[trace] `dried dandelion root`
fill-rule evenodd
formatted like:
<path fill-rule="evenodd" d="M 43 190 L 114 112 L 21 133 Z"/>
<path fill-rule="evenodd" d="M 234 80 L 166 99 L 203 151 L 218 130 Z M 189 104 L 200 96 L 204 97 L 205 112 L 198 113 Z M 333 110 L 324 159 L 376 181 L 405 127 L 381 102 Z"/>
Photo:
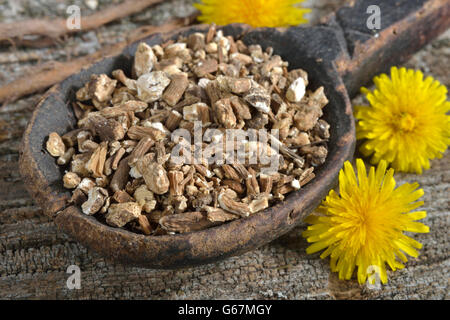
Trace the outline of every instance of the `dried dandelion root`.
<path fill-rule="evenodd" d="M 104 215 L 104 222 L 115 227 L 122 227 L 147 235 L 156 235 L 196 231 L 253 215 L 284 199 L 288 193 L 298 190 L 314 178 L 314 168 L 325 161 L 327 154 L 326 142 L 329 137 L 329 125 L 321 119 L 322 109 L 328 102 L 322 87 L 313 92 L 308 89 L 308 74 L 300 69 L 288 71 L 287 64 L 269 48 L 265 51 L 258 45 L 246 46 L 242 41 L 227 37 L 211 28 L 207 35 L 196 33 L 180 40 L 151 47 L 144 43 L 138 45 L 132 70 L 128 75 L 122 70 L 115 70 L 110 77 L 106 74 L 94 75 L 77 93 L 73 108 L 78 121 L 78 128 L 59 136 L 56 132 L 51 133 L 46 145 L 48 151 L 66 170 L 63 180 L 64 186 L 73 192 L 72 201 L 87 215 Z M 257 141 L 247 136 L 231 147 L 234 152 L 245 151 L 241 162 L 230 160 L 228 152 L 221 158 L 214 158 L 221 151 L 228 150 L 224 139 L 237 132 L 246 133 L 257 132 Z M 197 162 L 178 162 L 175 155 L 193 155 L 198 147 L 204 152 Z M 277 160 L 274 165 L 261 162 L 263 154 Z M 173 133 L 183 129 L 188 135 L 174 137 Z M 200 125 L 201 142 L 193 139 Z M 270 133 L 264 141 L 262 133 L 264 129 Z M 216 149 L 211 153 L 206 153 L 213 145 Z M 277 137 L 273 136 L 271 130 L 277 130 Z"/>

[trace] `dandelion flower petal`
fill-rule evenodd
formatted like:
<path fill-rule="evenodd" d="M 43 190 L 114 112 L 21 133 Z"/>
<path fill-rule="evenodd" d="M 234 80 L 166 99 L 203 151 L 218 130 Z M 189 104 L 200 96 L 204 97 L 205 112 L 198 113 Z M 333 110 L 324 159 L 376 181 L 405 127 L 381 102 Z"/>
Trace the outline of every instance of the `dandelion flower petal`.
<path fill-rule="evenodd" d="M 409 69 L 392 67 L 390 77 L 386 73 L 373 78 L 376 88 L 372 91 L 361 87 L 361 92 L 365 95 L 371 106 L 356 106 L 354 114 L 358 121 L 356 127 L 356 136 L 358 140 L 365 140 L 360 149 L 364 156 L 371 156 L 371 163 L 376 164 L 382 160 L 386 160 L 396 171 L 412 172 L 419 173 L 430 168 L 430 160 L 442 157 L 450 142 L 450 118 L 447 114 L 450 110 L 450 103 L 447 99 L 447 88 L 431 77 L 424 78 L 423 72 Z"/>
<path fill-rule="evenodd" d="M 417 183 L 405 184 L 396 188 L 393 169 L 387 170 L 387 161 L 380 161 L 377 168 L 370 167 L 367 174 L 365 165 L 361 159 L 356 159 L 357 177 L 351 164 L 347 161 L 340 173 L 340 196 L 333 189 L 319 207 L 321 215 L 312 215 L 305 220 L 311 225 L 302 234 L 311 245 L 307 249 L 308 254 L 324 250 L 320 256 L 322 259 L 330 256 L 330 267 L 333 272 L 338 272 L 339 279 L 350 279 L 356 269 L 357 280 L 362 284 L 368 279 L 373 283 L 375 271 L 383 284 L 387 282 L 386 264 L 393 270 L 402 269 L 407 261 L 406 254 L 413 257 L 417 257 L 421 244 L 415 240 L 405 235 L 404 232 L 415 232 L 424 233 L 429 232 L 429 227 L 417 221 L 426 217 L 426 211 L 409 212 L 421 206 L 423 202 L 417 200 L 424 195 Z M 402 77 L 400 72 L 397 77 Z"/>
<path fill-rule="evenodd" d="M 311 9 L 303 8 L 299 5 L 305 0 L 229 0 L 225 1 L 221 0 L 203 0 L 199 3 L 193 5 L 200 10 L 201 14 L 198 19 L 202 22 L 207 23 L 215 23 L 219 25 L 224 25 L 232 23 L 243 23 L 248 24 L 254 27 L 285 27 L 308 23 L 303 14 L 309 13 Z"/>

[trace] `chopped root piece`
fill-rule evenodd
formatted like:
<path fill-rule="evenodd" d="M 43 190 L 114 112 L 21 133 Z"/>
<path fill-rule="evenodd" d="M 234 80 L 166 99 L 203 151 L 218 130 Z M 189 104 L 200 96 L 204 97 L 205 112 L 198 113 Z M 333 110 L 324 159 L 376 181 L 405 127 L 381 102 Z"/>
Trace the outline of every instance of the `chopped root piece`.
<path fill-rule="evenodd" d="M 50 133 L 45 147 L 63 172 L 62 183 L 73 194 L 70 202 L 81 207 L 84 214 L 92 215 L 111 226 L 150 236 L 198 231 L 255 214 L 265 214 L 264 210 L 284 200 L 290 192 L 302 192 L 302 187 L 316 177 L 313 171 L 327 160 L 331 126 L 321 117 L 328 102 L 323 86 L 311 91 L 307 72 L 301 69 L 288 70 L 289 64 L 270 47 L 264 49 L 258 44 L 247 46 L 242 40 L 227 36 L 212 24 L 206 34 L 197 32 L 151 46 L 143 42 L 137 44 L 133 62 L 129 69 L 115 69 L 111 74 L 93 74 L 75 93 L 75 100 L 69 102 L 73 108 L 76 127 L 61 136 L 55 132 Z"/>
<path fill-rule="evenodd" d="M 117 227 L 122 227 L 129 222 L 138 218 L 141 214 L 141 207 L 135 202 L 124 202 L 126 203 L 111 204 L 106 215 L 106 221 L 109 225 Z"/>

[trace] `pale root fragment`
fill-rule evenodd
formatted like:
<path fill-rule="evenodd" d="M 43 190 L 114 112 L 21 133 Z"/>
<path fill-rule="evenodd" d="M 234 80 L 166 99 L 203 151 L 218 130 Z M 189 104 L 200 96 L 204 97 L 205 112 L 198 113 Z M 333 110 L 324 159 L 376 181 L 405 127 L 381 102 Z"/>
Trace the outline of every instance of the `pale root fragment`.
<path fill-rule="evenodd" d="M 96 185 L 94 181 L 92 179 L 88 178 L 83 178 L 79 184 L 78 183 L 78 188 L 86 194 L 88 194 L 90 190 L 94 188 Z"/>
<path fill-rule="evenodd" d="M 151 47 L 144 42 L 140 42 L 137 48 L 135 55 L 134 61 L 133 70 L 135 74 L 138 78 L 144 74 L 150 73 L 153 69 L 157 61 L 157 59 Z"/>
<path fill-rule="evenodd" d="M 95 188 L 90 189 L 88 195 L 88 200 L 82 204 L 81 209 L 82 207 L 82 212 L 87 215 L 92 215 L 98 212 L 102 207 L 103 206 L 107 196 L 108 196 L 108 193 L 106 189 L 98 187 L 93 187 Z"/>
<path fill-rule="evenodd" d="M 216 208 L 208 206 L 203 207 L 203 210 L 206 211 L 207 217 L 208 220 L 212 222 L 225 222 L 235 220 L 239 218 L 241 216 L 231 213 L 230 213 L 220 208 Z"/>
<path fill-rule="evenodd" d="M 63 183 L 65 188 L 69 189 L 73 189 L 77 187 L 80 183 L 81 182 L 81 178 L 75 173 L 71 172 L 67 172 L 63 177 Z"/>
<path fill-rule="evenodd" d="M 136 80 L 128 78 L 122 70 L 118 69 L 113 71 L 112 74 L 114 77 L 129 89 L 135 91 L 137 90 Z"/>
<path fill-rule="evenodd" d="M 134 193 L 134 198 L 138 204 L 143 208 L 141 209 L 147 213 L 149 213 L 156 208 L 156 202 L 153 192 L 148 189 L 146 185 L 140 185 L 142 186 L 138 187 Z"/>
<path fill-rule="evenodd" d="M 89 83 L 87 88 L 90 99 L 94 99 L 99 102 L 105 102 L 111 99 L 117 83 L 117 80 L 113 80 L 105 74 L 98 75 L 92 75 Z"/>
<path fill-rule="evenodd" d="M 135 202 L 126 202 L 124 203 L 111 204 L 106 215 L 106 221 L 109 225 L 117 227 L 122 227 L 132 220 L 138 219 L 141 214 L 141 208 L 139 204 Z"/>
<path fill-rule="evenodd" d="M 137 163 L 137 168 L 142 175 L 147 186 L 149 190 L 155 193 L 160 195 L 168 192 L 170 184 L 165 168 L 160 164 L 156 162 L 152 162 L 148 161 L 148 158 L 141 158 Z"/>
<path fill-rule="evenodd" d="M 306 91 L 306 87 L 305 82 L 303 78 L 299 77 L 290 85 L 286 93 L 286 97 L 289 101 L 294 102 L 300 102 L 303 98 L 305 95 Z"/>
<path fill-rule="evenodd" d="M 165 89 L 170 83 L 171 80 L 167 77 L 165 73 L 161 71 L 156 71 L 144 74 L 139 77 L 137 81 L 137 88 L 138 98 L 145 102 L 150 103 L 159 100 L 162 96 Z"/>
<path fill-rule="evenodd" d="M 252 87 L 244 97 L 245 102 L 246 101 L 255 108 L 259 111 L 263 113 L 268 113 L 270 112 L 270 108 L 271 98 L 267 91 L 265 90 L 257 84 L 253 87 Z"/>
<path fill-rule="evenodd" d="M 64 155 L 65 151 L 65 146 L 63 141 L 59 134 L 55 132 L 50 133 L 50 134 L 46 144 L 47 151 L 54 157 L 59 157 Z"/>
<path fill-rule="evenodd" d="M 263 210 L 269 207 L 268 197 L 267 196 L 263 196 L 263 197 L 258 198 L 250 202 L 249 207 L 249 209 L 251 213 L 255 213 Z"/>
<path fill-rule="evenodd" d="M 308 74 L 302 69 L 288 70 L 288 64 L 270 48 L 263 48 L 259 45 L 248 46 L 242 41 L 225 35 L 213 25 L 206 34 L 196 33 L 150 47 L 144 43 L 138 44 L 131 71 L 113 70 L 111 78 L 104 74 L 95 75 L 76 92 L 76 100 L 72 104 L 77 127 L 60 137 L 52 134 L 47 142 L 62 172 L 67 172 L 62 179 L 65 187 L 73 190 L 71 203 L 81 206 L 84 214 L 105 214 L 108 224 L 151 236 L 197 231 L 257 213 L 284 199 L 287 193 L 298 190 L 315 177 L 314 169 L 325 161 L 330 130 L 328 123 L 321 119 L 322 109 L 328 102 L 322 86 L 314 91 L 308 90 Z M 240 129 L 234 146 L 228 145 L 225 140 L 236 133 L 228 129 Z M 201 141 L 196 138 L 199 120 L 202 124 Z M 229 146 L 234 154 L 223 154 Z M 180 155 L 187 156 L 182 162 L 177 161 Z"/>
<path fill-rule="evenodd" d="M 57 164 L 60 165 L 64 165 L 70 162 L 71 159 L 75 153 L 75 149 L 73 147 L 69 147 L 71 148 L 67 149 L 65 153 L 57 159 Z"/>

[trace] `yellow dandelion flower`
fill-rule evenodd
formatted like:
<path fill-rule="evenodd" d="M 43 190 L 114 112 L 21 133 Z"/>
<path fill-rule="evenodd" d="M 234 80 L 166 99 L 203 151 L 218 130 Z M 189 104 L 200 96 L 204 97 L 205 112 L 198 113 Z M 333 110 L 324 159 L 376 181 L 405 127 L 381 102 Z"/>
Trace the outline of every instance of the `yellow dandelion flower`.
<path fill-rule="evenodd" d="M 381 160 L 376 170 L 371 166 L 367 177 L 365 165 L 361 159 L 356 160 L 358 179 L 351 164 L 347 161 L 339 175 L 340 196 L 332 189 L 317 211 L 322 215 L 311 215 L 305 221 L 311 225 L 302 234 L 312 245 L 307 248 L 307 253 L 311 254 L 326 249 L 319 257 L 324 258 L 330 256 L 330 264 L 332 272 L 339 272 L 339 279 L 350 279 L 357 266 L 357 280 L 363 285 L 369 275 L 370 282 L 374 285 L 375 277 L 372 271 L 377 271 L 382 284 L 387 282 L 386 263 L 394 270 L 404 268 L 403 262 L 407 261 L 405 253 L 413 257 L 418 257 L 418 251 L 422 246 L 419 242 L 405 235 L 402 231 L 425 233 L 429 232 L 429 227 L 416 221 L 426 217 L 426 211 L 409 212 L 423 205 L 423 201 L 417 201 L 423 194 L 423 190 L 418 188 L 418 183 L 406 183 L 395 189 L 394 170 L 390 169 L 386 174 L 387 163 Z"/>
<path fill-rule="evenodd" d="M 232 23 L 243 23 L 248 24 L 254 27 L 284 27 L 307 23 L 307 20 L 302 16 L 306 13 L 310 12 L 310 9 L 301 8 L 298 4 L 304 1 L 302 0 L 211 0 L 204 0 L 201 2 L 193 5 L 202 12 L 198 20 L 205 23 L 215 23 L 219 25 L 224 25 Z"/>
<path fill-rule="evenodd" d="M 389 162 L 394 169 L 398 171 L 422 173 L 422 169 L 430 169 L 430 159 L 442 157 L 450 142 L 450 116 L 446 115 L 450 109 L 450 103 L 447 99 L 447 88 L 431 77 L 424 78 L 422 72 L 409 69 L 392 67 L 390 78 L 385 73 L 374 78 L 376 89 L 372 92 L 362 87 L 362 91 L 370 102 L 371 107 L 355 106 L 355 117 L 359 120 L 357 124 L 357 139 L 366 139 L 359 150 L 366 156 L 372 155 L 371 163 L 376 164 L 382 159 Z"/>

